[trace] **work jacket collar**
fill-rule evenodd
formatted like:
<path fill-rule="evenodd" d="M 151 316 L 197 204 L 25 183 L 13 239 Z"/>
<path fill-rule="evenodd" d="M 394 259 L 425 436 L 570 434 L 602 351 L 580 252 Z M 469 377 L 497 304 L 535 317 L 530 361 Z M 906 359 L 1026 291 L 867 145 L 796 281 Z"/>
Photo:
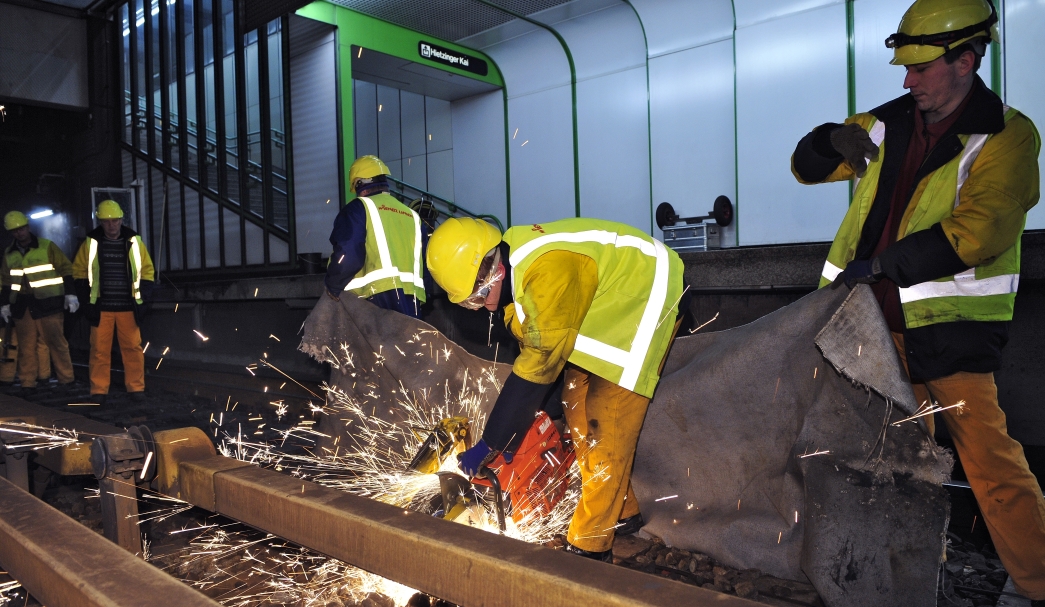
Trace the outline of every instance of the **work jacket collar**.
<path fill-rule="evenodd" d="M 992 134 L 1000 132 L 1004 129 L 1004 109 L 1001 99 L 985 85 L 978 75 L 974 79 L 969 100 L 964 110 L 948 132 L 956 134 Z M 869 111 L 874 116 L 887 124 L 898 122 L 909 123 L 913 129 L 914 111 L 918 111 L 913 98 L 909 93 Z"/>
<path fill-rule="evenodd" d="M 121 226 L 120 236 L 117 240 L 129 241 L 133 237 L 139 235 L 134 230 L 126 226 Z M 106 240 L 103 227 L 99 226 L 87 234 L 87 236 L 100 242 Z"/>

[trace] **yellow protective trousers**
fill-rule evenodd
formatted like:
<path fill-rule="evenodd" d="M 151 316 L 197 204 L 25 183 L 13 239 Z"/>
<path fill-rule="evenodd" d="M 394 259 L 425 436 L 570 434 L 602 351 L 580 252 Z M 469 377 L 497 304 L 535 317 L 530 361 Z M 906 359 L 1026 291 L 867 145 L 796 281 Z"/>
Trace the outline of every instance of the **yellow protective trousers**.
<path fill-rule="evenodd" d="M 586 551 L 601 552 L 612 548 L 615 526 L 619 520 L 639 513 L 638 504 L 630 485 L 630 478 L 637 442 L 650 400 L 571 364 L 565 370 L 563 398 L 565 418 L 573 439 L 582 481 L 581 495 L 567 533 L 567 542 Z"/>
<path fill-rule="evenodd" d="M 68 384 L 74 380 L 73 369 L 68 344 L 64 335 L 64 315 L 60 313 L 47 316 L 35 320 L 27 310 L 21 319 L 16 319 L 15 330 L 18 340 L 18 355 L 17 359 L 18 375 L 24 388 L 35 388 L 38 377 L 42 377 L 39 366 L 38 344 L 42 342 L 48 347 L 59 384 Z"/>
<path fill-rule="evenodd" d="M 18 344 L 17 331 L 12 330 L 11 335 L 11 341 L 9 345 L 9 351 L 7 359 L 0 361 L 0 382 L 5 383 L 10 383 L 14 381 L 16 374 L 16 365 L 18 349 Z M 37 375 L 38 379 L 45 381 L 50 377 L 51 373 L 50 351 L 42 340 L 38 340 L 36 349 L 37 353 L 38 365 Z"/>
<path fill-rule="evenodd" d="M 1045 599 L 1045 500 L 1036 478 L 1030 471 L 1022 446 L 1008 435 L 1005 414 L 1000 408 L 993 373 L 959 372 L 949 376 L 913 385 L 916 401 L 948 407 L 964 401 L 964 406 L 938 412 L 954 442 L 957 453 L 975 496 L 999 557 L 1019 592 L 1028 598 L 1039 600 Z M 906 361 L 902 335 L 894 333 L 893 338 L 906 367 Z M 927 419 L 930 432 L 935 430 L 934 418 L 930 415 Z"/>
<path fill-rule="evenodd" d="M 91 394 L 107 394 L 110 386 L 111 359 L 114 332 L 118 339 L 124 370 L 124 384 L 127 392 L 141 392 L 145 390 L 144 373 L 144 354 L 141 347 L 141 336 L 133 311 L 117 312 L 101 311 L 99 325 L 91 328 L 90 335 L 91 352 L 89 360 L 90 388 Z"/>

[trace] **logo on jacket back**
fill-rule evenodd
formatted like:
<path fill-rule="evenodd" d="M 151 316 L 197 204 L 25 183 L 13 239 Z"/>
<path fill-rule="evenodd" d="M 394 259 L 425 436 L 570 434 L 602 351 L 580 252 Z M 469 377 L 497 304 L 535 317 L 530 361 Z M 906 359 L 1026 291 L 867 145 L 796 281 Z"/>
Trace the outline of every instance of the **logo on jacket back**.
<path fill-rule="evenodd" d="M 541 225 L 537 224 L 533 224 L 531 231 L 545 233 L 545 231 Z"/>

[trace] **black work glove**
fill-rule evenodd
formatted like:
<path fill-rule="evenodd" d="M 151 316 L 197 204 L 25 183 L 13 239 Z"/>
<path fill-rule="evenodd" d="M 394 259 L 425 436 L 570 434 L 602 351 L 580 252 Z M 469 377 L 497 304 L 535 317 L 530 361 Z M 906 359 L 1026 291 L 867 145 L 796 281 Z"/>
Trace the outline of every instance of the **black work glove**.
<path fill-rule="evenodd" d="M 877 282 L 884 276 L 878 257 L 873 260 L 854 260 L 848 263 L 843 272 L 839 275 L 838 279 L 851 289 L 858 284 L 872 284 Z"/>
<path fill-rule="evenodd" d="M 856 172 L 857 177 L 863 177 L 867 167 L 866 157 L 877 160 L 879 153 L 879 146 L 873 143 L 867 131 L 858 124 L 853 123 L 832 130 L 829 137 L 832 146 Z"/>

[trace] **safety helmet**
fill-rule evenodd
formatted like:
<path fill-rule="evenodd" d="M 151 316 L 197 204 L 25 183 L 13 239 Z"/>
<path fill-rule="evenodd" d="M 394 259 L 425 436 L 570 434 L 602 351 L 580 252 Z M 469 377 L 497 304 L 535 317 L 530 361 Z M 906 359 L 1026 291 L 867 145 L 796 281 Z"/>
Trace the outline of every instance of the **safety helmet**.
<path fill-rule="evenodd" d="M 349 176 L 349 187 L 353 194 L 355 194 L 357 179 L 367 179 L 382 175 L 386 176 L 390 175 L 390 171 L 387 165 L 379 158 L 373 155 L 366 155 L 356 159 L 350 167 Z"/>
<path fill-rule="evenodd" d="M 13 230 L 28 225 L 28 219 L 24 213 L 17 211 L 9 211 L 4 217 L 4 226 L 6 230 Z"/>
<path fill-rule="evenodd" d="M 450 302 L 457 304 L 468 298 L 473 292 L 480 267 L 486 255 L 501 242 L 501 234 L 497 228 L 484 221 L 468 217 L 462 218 L 451 217 L 434 230 L 429 240 L 426 258 L 427 265 L 435 281 L 447 291 Z"/>
<path fill-rule="evenodd" d="M 910 65 L 933 61 L 959 45 L 977 38 L 987 38 L 996 42 L 1000 40 L 997 28 L 998 16 L 993 4 L 986 0 L 916 0 L 905 13 L 900 23 L 898 32 L 888 37 L 885 42 L 886 47 L 894 49 L 894 57 L 890 63 L 894 65 Z"/>
<path fill-rule="evenodd" d="M 124 214 L 123 210 L 118 203 L 112 200 L 104 200 L 97 205 L 96 216 L 99 219 L 115 219 L 122 218 Z"/>

